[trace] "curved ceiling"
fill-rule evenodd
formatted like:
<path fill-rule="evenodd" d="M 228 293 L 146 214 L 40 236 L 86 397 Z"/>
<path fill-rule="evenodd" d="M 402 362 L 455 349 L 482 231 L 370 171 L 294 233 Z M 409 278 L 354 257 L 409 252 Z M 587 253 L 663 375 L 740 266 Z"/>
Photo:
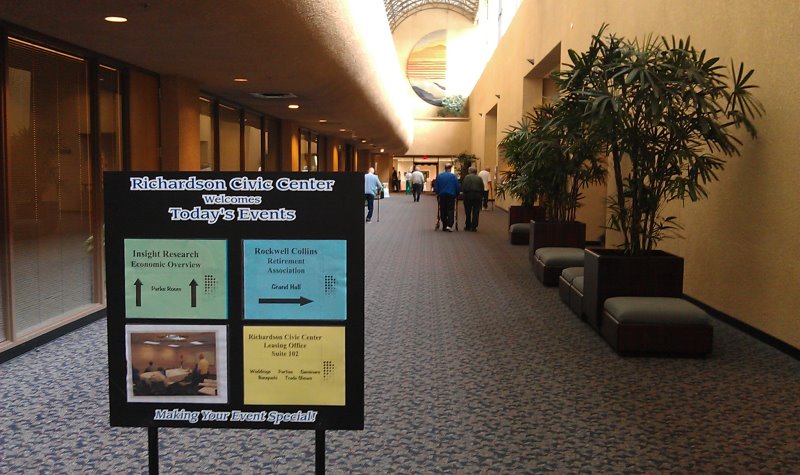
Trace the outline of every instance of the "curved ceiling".
<path fill-rule="evenodd" d="M 439 8 L 454 11 L 466 17 L 471 21 L 474 21 L 479 7 L 479 0 L 384 0 L 384 4 L 389 22 L 392 31 L 404 20 L 409 16 L 418 11 L 433 8 Z"/>
<path fill-rule="evenodd" d="M 181 0 L 85 0 L 68 9 L 63 0 L 38 0 L 10 1 L 0 0 L 0 29 L 5 21 L 162 75 L 186 78 L 196 84 L 200 90 L 325 134 L 351 140 L 356 137 L 392 153 L 404 153 L 410 146 L 413 135 L 413 118 L 409 107 L 397 99 L 405 96 L 405 85 L 383 9 L 379 3 L 360 0 L 237 0 L 213 1 Z M 293 93 L 300 109 L 289 111 L 286 100 L 270 100 L 254 97 L 251 93 Z M 102 19 L 108 15 L 128 17 L 129 22 L 112 24 Z M 240 77 L 248 78 L 248 82 L 233 82 Z"/>

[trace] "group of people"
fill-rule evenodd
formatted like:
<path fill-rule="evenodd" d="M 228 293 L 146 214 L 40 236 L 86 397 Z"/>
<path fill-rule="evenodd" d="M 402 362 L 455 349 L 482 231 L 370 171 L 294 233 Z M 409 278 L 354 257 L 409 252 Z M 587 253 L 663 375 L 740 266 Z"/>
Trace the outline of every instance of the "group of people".
<path fill-rule="evenodd" d="M 489 168 L 485 168 L 478 173 L 476 166 L 470 166 L 462 183 L 452 171 L 452 163 L 447 163 L 444 170 L 433 181 L 433 190 L 438 195 L 439 205 L 439 214 L 444 231 L 451 232 L 454 225 L 455 206 L 459 194 L 463 193 L 464 208 L 466 217 L 465 230 L 474 232 L 477 230 L 481 208 L 487 209 L 492 182 Z M 374 168 L 370 167 L 365 177 L 365 198 L 368 210 L 365 222 L 371 222 L 373 214 L 375 197 L 382 191 L 383 187 L 379 179 L 374 173 Z M 405 173 L 406 183 L 412 194 L 413 202 L 419 202 L 426 179 L 419 167 L 415 166 L 413 170 Z M 397 170 L 392 171 L 392 186 L 395 191 L 399 191 L 400 182 Z"/>
<path fill-rule="evenodd" d="M 434 191 L 439 197 L 439 213 L 443 226 L 444 231 L 451 232 L 453 227 L 455 205 L 459 194 L 463 194 L 465 217 L 465 230 L 475 232 L 478 226 L 481 208 L 486 209 L 488 205 L 489 194 L 491 189 L 491 175 L 488 168 L 478 173 L 476 166 L 470 166 L 467 174 L 461 182 L 452 171 L 452 164 L 447 163 L 443 172 L 439 174 L 434 182 Z"/>

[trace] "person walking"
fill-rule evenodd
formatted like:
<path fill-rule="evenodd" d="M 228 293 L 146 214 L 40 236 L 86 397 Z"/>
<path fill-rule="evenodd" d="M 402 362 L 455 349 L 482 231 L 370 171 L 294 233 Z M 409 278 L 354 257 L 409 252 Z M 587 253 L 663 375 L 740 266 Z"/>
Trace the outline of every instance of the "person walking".
<path fill-rule="evenodd" d="M 492 186 L 492 181 L 490 171 L 491 170 L 487 167 L 478 172 L 478 176 L 482 179 L 483 185 L 483 190 L 482 194 L 483 202 L 483 209 L 488 209 L 488 201 L 490 194 Z"/>
<path fill-rule="evenodd" d="M 466 220 L 465 227 L 466 231 L 477 231 L 480 211 L 484 188 L 482 179 L 478 176 L 476 167 L 472 166 L 468 170 L 468 175 L 464 177 L 462 188 L 463 192 L 463 200 Z"/>
<path fill-rule="evenodd" d="M 418 166 L 415 166 L 414 171 L 411 175 L 412 191 L 413 202 L 419 202 L 421 194 L 424 188 L 425 178 L 424 174 L 420 171 Z"/>
<path fill-rule="evenodd" d="M 400 180 L 398 172 L 395 168 L 393 168 L 392 175 L 392 191 L 395 192 L 399 192 L 400 190 Z"/>
<path fill-rule="evenodd" d="M 435 182 L 434 189 L 439 198 L 440 216 L 443 226 L 443 231 L 452 232 L 454 217 L 454 206 L 461 187 L 458 177 L 452 172 L 452 164 L 448 162 L 445 166 L 445 170 L 438 175 Z"/>
<path fill-rule="evenodd" d="M 366 218 L 366 222 L 370 222 L 373 214 L 375 195 L 380 193 L 383 188 L 378 177 L 374 173 L 374 168 L 370 167 L 365 175 L 365 183 L 364 196 L 367 202 L 368 212 Z"/>

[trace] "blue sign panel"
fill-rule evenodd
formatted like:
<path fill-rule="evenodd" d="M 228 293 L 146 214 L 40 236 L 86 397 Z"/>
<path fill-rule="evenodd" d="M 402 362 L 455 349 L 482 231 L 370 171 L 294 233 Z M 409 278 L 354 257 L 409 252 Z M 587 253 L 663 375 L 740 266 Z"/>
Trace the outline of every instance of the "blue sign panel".
<path fill-rule="evenodd" d="M 262 320 L 347 320 L 347 256 L 345 240 L 243 240 L 244 269 L 244 318 Z"/>

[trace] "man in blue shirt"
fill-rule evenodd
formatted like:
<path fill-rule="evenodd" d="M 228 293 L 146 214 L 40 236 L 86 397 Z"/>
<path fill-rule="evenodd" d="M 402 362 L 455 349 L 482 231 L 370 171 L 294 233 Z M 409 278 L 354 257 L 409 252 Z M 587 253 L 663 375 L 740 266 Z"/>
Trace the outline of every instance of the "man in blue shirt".
<path fill-rule="evenodd" d="M 373 214 L 374 205 L 374 201 L 376 194 L 381 192 L 383 187 L 378 177 L 374 173 L 374 168 L 370 167 L 367 174 L 365 174 L 365 185 L 364 196 L 367 201 L 368 213 L 367 212 L 366 222 L 370 222 Z"/>
<path fill-rule="evenodd" d="M 452 163 L 446 163 L 444 171 L 437 176 L 435 183 L 434 190 L 437 194 L 439 199 L 440 215 L 444 231 L 451 232 L 454 220 L 454 206 L 461 187 L 458 177 L 451 171 L 452 167 Z"/>

